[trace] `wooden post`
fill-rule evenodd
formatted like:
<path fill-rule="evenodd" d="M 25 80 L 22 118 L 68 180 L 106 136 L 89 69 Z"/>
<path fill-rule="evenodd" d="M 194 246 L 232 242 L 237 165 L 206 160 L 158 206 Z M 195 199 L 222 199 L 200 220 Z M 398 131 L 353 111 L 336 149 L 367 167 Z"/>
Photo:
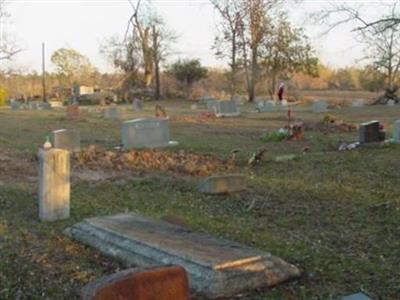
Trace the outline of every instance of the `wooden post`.
<path fill-rule="evenodd" d="M 45 43 L 42 43 L 42 88 L 43 96 L 42 94 L 43 100 L 43 102 L 47 102 L 46 93 L 46 82 L 45 65 Z"/>

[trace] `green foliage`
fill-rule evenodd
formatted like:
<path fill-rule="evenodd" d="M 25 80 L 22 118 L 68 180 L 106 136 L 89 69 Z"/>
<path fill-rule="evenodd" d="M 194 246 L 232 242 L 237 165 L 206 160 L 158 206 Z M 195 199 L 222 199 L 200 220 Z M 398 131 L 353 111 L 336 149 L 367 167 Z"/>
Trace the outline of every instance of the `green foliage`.
<path fill-rule="evenodd" d="M 0 87 L 0 106 L 4 106 L 6 103 L 6 96 L 7 98 L 6 90 L 4 88 Z"/>
<path fill-rule="evenodd" d="M 60 48 L 53 53 L 51 57 L 51 61 L 56 67 L 56 71 L 60 77 L 66 78 L 70 86 L 73 82 L 77 83 L 77 81 L 85 80 L 86 79 L 93 74 L 96 70 L 91 64 L 89 59 L 74 49 Z"/>
<path fill-rule="evenodd" d="M 365 91 L 377 92 L 385 88 L 385 75 L 378 71 L 377 71 L 375 67 L 371 66 L 368 66 L 359 72 L 359 76 L 358 77 L 359 83 L 362 89 L 367 90 Z"/>
<path fill-rule="evenodd" d="M 269 142 L 280 142 L 288 138 L 289 137 L 289 133 L 286 131 L 275 131 L 277 132 L 265 133 L 260 139 L 261 141 L 266 143 Z"/>
<path fill-rule="evenodd" d="M 190 87 L 196 82 L 206 77 L 207 77 L 207 68 L 201 66 L 200 60 L 196 59 L 187 60 L 179 60 L 170 66 L 169 71 L 178 81 L 184 83 Z"/>

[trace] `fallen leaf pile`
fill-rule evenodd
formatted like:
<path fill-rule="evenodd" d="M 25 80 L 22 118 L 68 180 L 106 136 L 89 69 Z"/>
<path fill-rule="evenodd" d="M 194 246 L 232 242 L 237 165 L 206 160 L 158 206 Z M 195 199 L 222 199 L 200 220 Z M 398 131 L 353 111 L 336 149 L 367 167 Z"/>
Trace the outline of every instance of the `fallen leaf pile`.
<path fill-rule="evenodd" d="M 205 123 L 214 122 L 218 119 L 217 118 L 214 113 L 201 113 L 203 114 L 193 115 L 186 115 L 174 116 L 170 118 L 172 119 L 170 120 L 179 122 L 198 123 Z"/>
<path fill-rule="evenodd" d="M 208 176 L 215 173 L 230 171 L 236 166 L 233 160 L 222 160 L 210 155 L 202 155 L 186 153 L 183 150 L 177 153 L 148 150 L 123 152 L 113 151 L 103 151 L 98 149 L 93 145 L 74 155 L 75 161 L 77 167 L 86 167 L 92 169 L 134 170 L 140 171 L 149 170 L 156 170 L 194 176 Z"/>

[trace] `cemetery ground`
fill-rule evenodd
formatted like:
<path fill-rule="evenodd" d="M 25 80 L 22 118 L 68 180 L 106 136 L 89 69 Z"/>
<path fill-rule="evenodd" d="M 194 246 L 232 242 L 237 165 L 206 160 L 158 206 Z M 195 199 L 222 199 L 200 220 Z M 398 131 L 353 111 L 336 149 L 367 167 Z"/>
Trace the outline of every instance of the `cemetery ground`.
<path fill-rule="evenodd" d="M 52 130 L 64 128 L 80 129 L 82 146 L 96 145 L 98 149 L 112 149 L 120 144 L 120 121 L 107 120 L 96 114 L 83 111 L 79 120 L 67 120 L 64 111 L 20 111 L 0 110 L 0 299 L 77 299 L 80 288 L 90 281 L 123 268 L 116 262 L 64 236 L 63 230 L 85 218 L 131 211 L 155 218 L 160 218 L 267 251 L 299 267 L 303 272 L 302 277 L 274 288 L 241 295 L 241 299 L 337 299 L 341 296 L 363 291 L 376 299 L 399 299 L 400 295 L 400 175 L 400 146 L 396 145 L 373 149 L 358 149 L 346 152 L 337 152 L 340 141 L 358 141 L 357 132 L 339 132 L 326 134 L 316 131 L 305 131 L 305 141 L 262 142 L 260 138 L 265 130 L 271 131 L 283 127 L 287 122 L 285 111 L 269 113 L 243 113 L 240 118 L 205 119 L 194 116 L 202 110 L 190 110 L 190 103 L 162 102 L 171 117 L 171 138 L 180 142 L 178 147 L 163 150 L 169 153 L 185 152 L 200 155 L 210 154 L 221 160 L 226 160 L 233 149 L 240 149 L 236 158 L 236 167 L 228 172 L 245 174 L 248 180 L 248 190 L 236 194 L 216 196 L 199 194 L 197 185 L 203 177 L 172 168 L 163 171 L 155 165 L 154 169 L 106 168 L 102 165 L 77 166 L 77 159 L 72 162 L 71 219 L 51 223 L 39 222 L 37 205 L 38 171 L 37 151 Z M 373 119 L 380 120 L 390 133 L 393 122 L 399 118 L 400 107 L 337 108 L 328 114 L 355 125 Z M 319 122 L 325 115 L 313 113 L 302 107 L 296 107 L 293 114 L 307 122 Z M 144 112 L 126 111 L 124 120 L 154 115 L 154 102 L 145 104 Z M 253 152 L 263 147 L 267 149 L 265 160 L 250 168 L 247 163 Z M 275 162 L 274 157 L 294 153 L 296 159 L 283 162 Z"/>

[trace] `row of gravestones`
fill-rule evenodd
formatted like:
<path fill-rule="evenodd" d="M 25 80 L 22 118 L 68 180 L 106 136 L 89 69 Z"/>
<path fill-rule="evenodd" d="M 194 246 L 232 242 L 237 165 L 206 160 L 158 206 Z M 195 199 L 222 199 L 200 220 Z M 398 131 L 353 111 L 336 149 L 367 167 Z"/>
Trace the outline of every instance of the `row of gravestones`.
<path fill-rule="evenodd" d="M 52 108 L 50 103 L 44 102 L 40 102 L 32 101 L 25 104 L 15 100 L 11 100 L 10 102 L 10 106 L 12 110 L 49 110 Z"/>

